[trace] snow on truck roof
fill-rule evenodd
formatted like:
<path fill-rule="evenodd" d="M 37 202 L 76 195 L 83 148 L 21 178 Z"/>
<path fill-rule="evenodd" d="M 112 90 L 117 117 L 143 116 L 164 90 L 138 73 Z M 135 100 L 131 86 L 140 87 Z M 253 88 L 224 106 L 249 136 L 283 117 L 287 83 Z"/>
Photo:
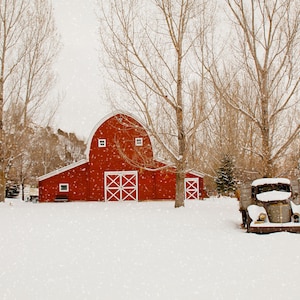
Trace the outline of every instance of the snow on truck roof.
<path fill-rule="evenodd" d="M 277 183 L 289 184 L 290 186 L 290 180 L 286 178 L 263 178 L 255 180 L 252 182 L 252 186 L 257 186 L 269 184 L 279 184 Z"/>
<path fill-rule="evenodd" d="M 291 192 L 277 191 L 267 191 L 269 192 L 260 193 L 262 194 L 257 194 L 256 196 L 258 200 L 264 202 L 281 201 L 288 200 L 291 196 Z"/>

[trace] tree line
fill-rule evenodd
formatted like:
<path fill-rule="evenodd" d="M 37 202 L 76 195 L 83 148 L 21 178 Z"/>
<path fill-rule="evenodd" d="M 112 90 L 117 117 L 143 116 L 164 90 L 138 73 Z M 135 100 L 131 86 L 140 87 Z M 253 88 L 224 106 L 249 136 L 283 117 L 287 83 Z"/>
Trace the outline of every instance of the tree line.
<path fill-rule="evenodd" d="M 84 152 L 86 148 L 86 144 L 73 133 L 66 132 L 60 129 L 56 130 L 49 126 L 46 127 L 31 123 L 21 137 L 13 132 L 5 132 L 5 144 L 11 146 L 6 148 L 4 159 L 5 165 L 5 172 L 6 186 L 10 183 L 21 185 L 22 187 L 26 184 L 37 187 L 38 177 L 85 158 Z"/>
<path fill-rule="evenodd" d="M 300 7 L 295 0 L 251 0 L 247 1 L 237 0 L 214 1 L 200 0 L 160 0 L 146 1 L 130 0 L 125 2 L 120 0 L 113 0 L 108 3 L 99 1 L 100 40 L 103 52 L 102 60 L 112 81 L 121 87 L 128 100 L 119 102 L 112 98 L 115 105 L 136 112 L 144 122 L 154 142 L 158 154 L 176 167 L 177 184 L 175 207 L 184 206 L 184 175 L 191 167 L 207 174 L 206 184 L 212 184 L 222 158 L 226 155 L 232 156 L 236 164 L 239 180 L 244 182 L 252 178 L 280 176 L 295 176 L 300 156 L 299 126 L 300 40 Z"/>
<path fill-rule="evenodd" d="M 204 182 L 212 189 L 222 159 L 227 155 L 234 159 L 237 179 L 242 182 L 264 176 L 299 176 L 300 143 L 299 139 L 300 27 L 300 9 L 295 0 L 251 0 L 247 1 L 235 0 L 216 1 L 206 0 L 144 0 L 113 1 L 98 1 L 96 8 L 99 24 L 100 64 L 106 67 L 107 73 L 102 76 L 109 79 L 111 101 L 115 107 L 130 111 L 142 120 L 152 140 L 156 157 L 169 162 L 166 167 L 176 167 L 176 194 L 175 207 L 184 206 L 184 174 L 193 168 L 207 175 Z M 27 141 L 37 138 L 40 131 L 42 135 L 52 134 L 49 126 L 56 102 L 50 92 L 55 83 L 53 64 L 61 47 L 50 0 L 1 0 L 0 8 L 0 200 L 4 200 L 5 178 L 19 159 L 29 164 L 26 154 L 32 151 L 20 151 L 19 142 L 25 147 Z M 39 167 L 40 172 L 50 171 L 47 153 L 42 151 L 44 142 L 39 140 L 35 152 L 40 148 L 41 161 L 45 161 Z M 25 165 L 19 169 L 28 176 Z M 45 120 L 43 127 L 35 126 Z"/>

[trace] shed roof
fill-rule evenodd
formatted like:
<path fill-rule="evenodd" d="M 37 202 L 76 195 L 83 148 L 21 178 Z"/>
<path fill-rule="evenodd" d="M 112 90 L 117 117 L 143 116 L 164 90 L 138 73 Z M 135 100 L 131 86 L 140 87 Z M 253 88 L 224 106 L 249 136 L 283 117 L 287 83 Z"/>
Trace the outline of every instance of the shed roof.
<path fill-rule="evenodd" d="M 82 160 L 75 162 L 71 164 L 58 169 L 48 173 L 39 177 L 38 176 L 38 181 L 41 181 L 47 179 L 51 177 L 59 174 L 72 169 L 81 165 L 83 165 L 88 162 L 86 159 L 82 159 Z"/>

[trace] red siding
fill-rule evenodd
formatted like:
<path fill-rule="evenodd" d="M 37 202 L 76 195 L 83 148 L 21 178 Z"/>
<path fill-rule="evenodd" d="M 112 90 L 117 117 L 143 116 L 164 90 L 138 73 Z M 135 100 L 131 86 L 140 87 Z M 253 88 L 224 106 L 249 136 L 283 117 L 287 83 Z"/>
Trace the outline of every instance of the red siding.
<path fill-rule="evenodd" d="M 156 199 L 175 199 L 175 194 L 176 178 L 176 174 L 170 171 L 165 170 L 161 170 L 157 172 L 156 173 L 155 183 L 156 187 Z"/>
<path fill-rule="evenodd" d="M 147 171 L 141 169 L 138 174 L 139 174 L 138 178 L 139 186 L 139 199 L 142 200 L 147 200 L 156 199 L 155 179 L 155 172 Z"/>
<path fill-rule="evenodd" d="M 147 157 L 146 164 L 151 165 L 153 158 L 151 143 L 149 138 L 144 129 L 134 119 L 123 115 L 119 114 L 105 121 L 96 131 L 91 142 L 89 155 L 90 169 L 90 193 L 89 200 L 104 200 L 104 171 L 129 171 L 137 170 L 139 166 L 143 163 L 141 158 Z M 143 137 L 143 146 L 141 147 L 135 146 L 135 137 Z M 106 147 L 98 147 L 98 139 L 106 139 Z M 143 177 L 139 178 L 141 183 L 149 184 L 148 180 L 152 177 L 147 174 L 147 180 Z M 130 164 L 131 161 L 137 164 L 136 165 Z"/>
<path fill-rule="evenodd" d="M 100 124 L 92 134 L 88 148 L 88 155 L 87 162 L 79 165 L 71 166 L 66 170 L 56 172 L 41 177 L 39 184 L 40 194 L 40 201 L 54 201 L 55 197 L 60 194 L 67 194 L 70 201 L 81 200 L 104 200 L 105 196 L 104 179 L 104 172 L 109 171 L 138 171 L 138 196 L 139 200 L 163 199 L 175 199 L 175 173 L 164 170 L 156 171 L 147 171 L 143 167 L 153 168 L 158 165 L 162 166 L 163 164 L 154 161 L 152 147 L 150 139 L 144 128 L 132 117 L 122 114 L 118 114 L 109 118 Z M 69 193 L 59 193 L 58 187 L 60 183 L 69 183 Z M 143 146 L 135 146 L 135 138 L 143 138 Z M 106 139 L 106 147 L 98 147 L 98 139 Z M 186 175 L 199 178 L 201 188 L 203 188 L 203 178 L 191 174 Z"/>
<path fill-rule="evenodd" d="M 47 179 L 39 181 L 39 201 L 44 202 L 54 201 L 57 196 L 67 195 L 70 201 L 78 200 L 87 199 L 88 191 L 88 175 L 89 167 L 88 162 L 84 164 L 76 167 L 53 176 Z M 65 183 L 69 184 L 69 192 L 59 192 L 59 183 Z"/>

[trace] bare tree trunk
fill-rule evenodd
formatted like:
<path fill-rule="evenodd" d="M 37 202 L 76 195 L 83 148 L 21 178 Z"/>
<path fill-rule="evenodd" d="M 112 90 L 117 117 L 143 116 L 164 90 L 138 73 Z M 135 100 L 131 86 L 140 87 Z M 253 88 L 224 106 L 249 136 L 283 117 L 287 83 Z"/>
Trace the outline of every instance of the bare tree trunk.
<path fill-rule="evenodd" d="M 261 72 L 261 76 L 263 77 L 261 80 L 261 96 L 260 94 L 261 100 L 261 123 L 262 145 L 262 149 L 263 171 L 263 176 L 268 177 L 272 177 L 273 175 L 273 169 L 271 157 L 270 137 L 269 108 L 269 98 L 270 100 L 267 84 L 267 77 L 266 79 L 267 73 L 265 72 Z"/>
<path fill-rule="evenodd" d="M 176 178 L 176 187 L 175 204 L 175 208 L 182 207 L 184 206 L 185 194 L 185 173 L 184 171 L 180 173 L 179 170 L 184 170 L 184 168 L 183 161 L 178 161 L 177 167 Z"/>
<path fill-rule="evenodd" d="M 186 160 L 187 156 L 186 149 L 186 134 L 184 126 L 183 111 L 183 105 L 184 107 L 182 92 L 183 94 L 182 77 L 182 64 L 183 56 L 182 58 L 183 45 L 182 47 L 183 39 L 184 29 L 182 29 L 181 36 L 178 36 L 177 44 L 173 46 L 175 46 L 177 53 L 177 94 L 176 98 L 177 98 L 176 116 L 178 137 L 178 161 L 176 167 L 176 190 L 175 207 L 179 207 L 184 206 L 185 194 L 185 190 L 184 183 L 186 167 Z"/>
<path fill-rule="evenodd" d="M 1 70 L 0 79 L 0 202 L 4 202 L 5 198 L 6 185 L 5 182 L 5 176 L 4 155 L 4 149 L 3 136 L 4 138 L 3 129 L 3 82 L 3 78 L 2 74 L 3 72 Z"/>

